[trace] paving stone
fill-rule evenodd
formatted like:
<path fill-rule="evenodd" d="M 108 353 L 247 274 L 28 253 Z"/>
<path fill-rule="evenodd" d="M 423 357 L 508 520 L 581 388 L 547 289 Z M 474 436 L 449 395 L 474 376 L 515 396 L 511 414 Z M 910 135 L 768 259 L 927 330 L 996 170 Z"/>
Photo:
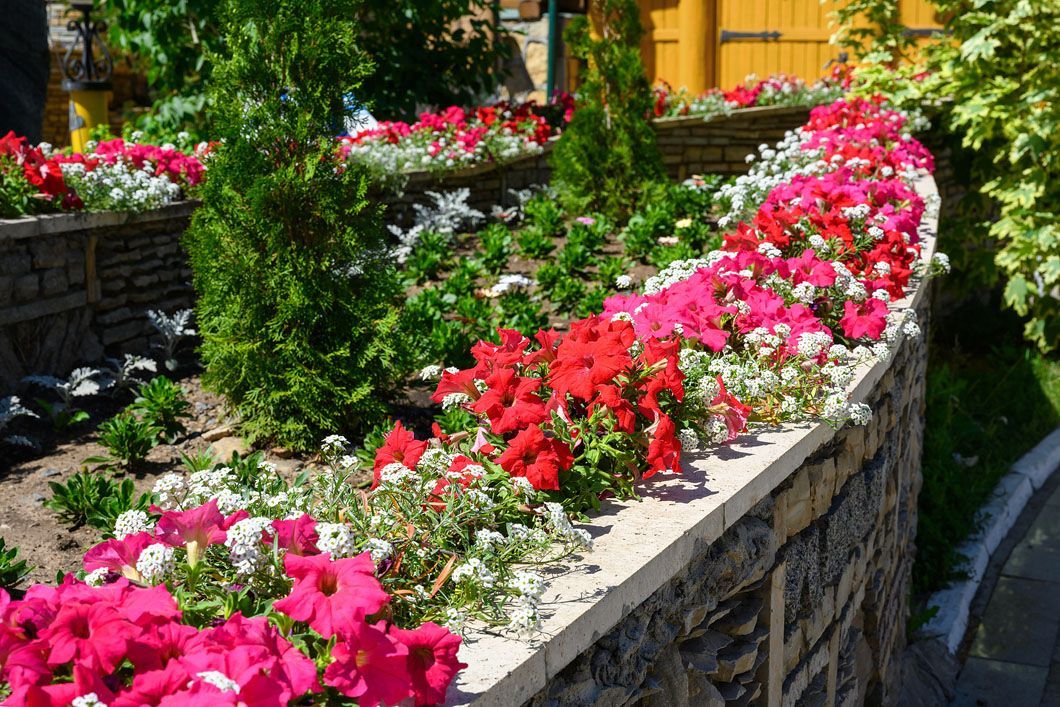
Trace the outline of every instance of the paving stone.
<path fill-rule="evenodd" d="M 1041 581 L 1056 583 L 1056 590 L 1060 592 L 1060 549 L 1055 549 L 1051 547 L 1036 547 L 1022 542 L 1012 552 L 1002 570 L 1004 576 L 1024 578 Z"/>
<path fill-rule="evenodd" d="M 1060 624 L 1060 584 L 1013 577 L 1000 577 L 997 583 L 970 650 L 972 656 L 1048 668 Z"/>
<path fill-rule="evenodd" d="M 1057 662 L 1054 657 L 1054 661 L 1050 669 L 1045 687 L 1043 696 L 1041 700 L 1041 705 L 1051 707 L 1060 707 L 1060 662 Z"/>
<path fill-rule="evenodd" d="M 1038 704 L 1044 692 L 1048 674 L 1048 668 L 970 657 L 964 666 L 958 681 L 956 698 L 951 704 L 955 707 L 1026 707 Z"/>

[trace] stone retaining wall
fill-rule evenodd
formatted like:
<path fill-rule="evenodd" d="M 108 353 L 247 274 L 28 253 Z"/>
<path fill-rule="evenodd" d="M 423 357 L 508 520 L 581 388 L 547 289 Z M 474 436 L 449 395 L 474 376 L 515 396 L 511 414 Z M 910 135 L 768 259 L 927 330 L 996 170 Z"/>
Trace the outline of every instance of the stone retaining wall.
<path fill-rule="evenodd" d="M 739 110 L 732 115 L 705 120 L 700 116 L 657 119 L 654 123 L 664 164 L 671 179 L 682 180 L 694 174 L 732 175 L 745 173 L 750 168 L 745 158 L 763 144 L 776 144 L 787 131 L 806 123 L 809 107 L 763 107 Z M 459 172 L 440 175 L 414 173 L 409 176 L 402 195 L 387 198 L 399 220 L 407 221 L 411 216 L 413 203 L 430 203 L 426 191 L 442 191 L 465 188 L 470 190 L 468 204 L 487 213 L 493 204 L 511 204 L 510 190 L 549 183 L 551 173 L 548 161 L 554 143 L 547 143 L 542 153 L 525 157 L 502 165 L 481 164 Z"/>
<path fill-rule="evenodd" d="M 595 551 L 556 572 L 544 598 L 543 642 L 531 645 L 496 635 L 471 636 L 460 655 L 469 665 L 449 691 L 448 704 L 505 705 L 637 705 L 657 707 L 691 705 L 833 705 L 896 704 L 901 686 L 908 595 L 916 529 L 924 410 L 930 288 L 923 282 L 900 304 L 915 308 L 925 335 L 902 343 L 891 359 L 860 371 L 852 384 L 852 398 L 869 404 L 874 412 L 869 425 L 835 430 L 824 424 L 791 425 L 746 435 L 729 446 L 686 460 L 683 475 L 648 485 L 643 501 L 612 503 L 587 528 L 595 538 Z M 933 250 L 938 218 L 931 215 L 920 225 L 927 258 Z M 922 195 L 937 194 L 933 179 L 924 176 L 916 186 Z"/>
<path fill-rule="evenodd" d="M 101 355 L 145 351 L 151 330 L 145 311 L 158 308 L 168 312 L 193 305 L 191 274 L 180 241 L 196 204 L 187 202 L 144 213 L 61 214 L 0 222 L 0 395 L 10 392 L 24 375 L 47 373 L 63 375 L 76 365 L 100 359 Z"/>

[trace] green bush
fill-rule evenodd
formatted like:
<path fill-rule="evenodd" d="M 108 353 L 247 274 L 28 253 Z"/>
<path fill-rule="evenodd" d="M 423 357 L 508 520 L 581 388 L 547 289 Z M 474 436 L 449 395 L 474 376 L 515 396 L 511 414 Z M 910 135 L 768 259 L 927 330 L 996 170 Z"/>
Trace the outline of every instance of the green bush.
<path fill-rule="evenodd" d="M 598 9 L 601 18 L 602 38 L 591 38 L 588 18 L 574 18 L 565 32 L 565 39 L 573 54 L 588 64 L 577 98 L 577 109 L 553 153 L 552 164 L 557 187 L 567 209 L 573 212 L 599 211 L 616 220 L 622 220 L 638 201 L 645 184 L 663 177 L 662 163 L 649 117 L 652 109 L 651 89 L 641 60 L 639 43 L 643 33 L 636 0 L 603 0 Z"/>
<path fill-rule="evenodd" d="M 377 207 L 368 202 L 369 177 L 357 165 L 338 166 L 333 135 L 343 119 L 342 96 L 357 92 L 370 65 L 356 44 L 358 28 L 347 3 L 336 0 L 306 0 L 295 5 L 281 0 L 230 0 L 225 17 L 226 58 L 214 67 L 211 94 L 219 144 L 186 242 L 198 291 L 197 318 L 203 342 L 204 384 L 226 395 L 242 416 L 244 432 L 251 440 L 268 439 L 298 449 L 312 449 L 327 432 L 364 430 L 386 414 L 384 395 L 405 372 L 399 337 L 397 298 L 399 289 Z"/>
<path fill-rule="evenodd" d="M 100 473 L 82 470 L 65 482 L 48 482 L 53 495 L 42 504 L 55 512 L 61 521 L 72 526 L 80 526 L 86 523 L 90 514 L 102 505 L 104 500 L 116 494 L 117 483 Z"/>
<path fill-rule="evenodd" d="M 190 417 L 189 411 L 190 405 L 184 397 L 184 390 L 177 384 L 161 375 L 140 386 L 136 398 L 127 410 L 139 414 L 142 419 L 159 430 L 159 436 L 170 442 L 186 430 L 183 420 Z"/>
<path fill-rule="evenodd" d="M 368 101 L 380 117 L 414 119 L 418 105 L 466 104 L 489 94 L 501 77 L 496 67 L 509 50 L 501 28 L 493 27 L 487 0 L 393 0 L 387 3 L 349 2 L 343 10 L 342 21 L 355 31 L 350 36 L 372 59 L 376 67 L 357 93 L 357 98 Z M 214 138 L 206 113 L 210 97 L 206 89 L 216 62 L 228 54 L 227 38 L 223 29 L 228 15 L 225 0 L 107 0 L 103 5 L 110 44 L 132 58 L 148 80 L 154 102 L 153 111 L 138 117 L 138 127 L 160 140 L 179 130 L 189 130 L 205 140 Z"/>
<path fill-rule="evenodd" d="M 32 569 L 25 559 L 18 559 L 19 549 L 14 546 L 8 547 L 4 538 L 0 537 L 0 588 L 10 593 L 17 590 L 17 586 Z"/>
<path fill-rule="evenodd" d="M 157 443 L 164 430 L 147 420 L 139 418 L 130 411 L 126 410 L 100 424 L 98 430 L 98 441 L 107 450 L 108 455 L 88 457 L 85 461 L 90 463 L 115 464 L 126 467 L 133 467 L 143 462 L 150 451 Z"/>

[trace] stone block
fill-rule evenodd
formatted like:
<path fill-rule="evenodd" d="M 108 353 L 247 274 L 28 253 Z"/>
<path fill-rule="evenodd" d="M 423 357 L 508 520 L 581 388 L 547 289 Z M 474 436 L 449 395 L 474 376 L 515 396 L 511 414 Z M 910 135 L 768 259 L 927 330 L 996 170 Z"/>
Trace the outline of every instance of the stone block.
<path fill-rule="evenodd" d="M 107 328 L 102 332 L 102 342 L 104 346 L 110 346 L 141 335 L 145 328 L 145 323 L 141 321 L 133 321 L 125 324 Z"/>
<path fill-rule="evenodd" d="M 0 306 L 11 303 L 14 299 L 14 290 L 15 278 L 11 276 L 0 276 Z"/>
<path fill-rule="evenodd" d="M 22 302 L 35 299 L 39 293 L 39 280 L 37 274 L 28 274 L 17 278 L 14 282 L 13 290 L 15 301 Z"/>
<path fill-rule="evenodd" d="M 61 267 L 65 265 L 68 252 L 73 244 L 60 237 L 34 239 L 29 248 L 33 258 L 33 267 L 39 269 Z"/>
<path fill-rule="evenodd" d="M 713 677 L 717 680 L 729 682 L 737 675 L 751 670 L 758 655 L 758 644 L 750 641 L 740 641 L 718 653 L 718 669 Z"/>
<path fill-rule="evenodd" d="M 3 257 L 0 257 L 0 275 L 22 275 L 28 273 L 32 270 L 32 260 L 29 254 L 22 248 L 12 248 L 9 244 L 5 244 L 4 247 Z"/>
<path fill-rule="evenodd" d="M 59 294 L 66 291 L 68 287 L 68 281 L 64 269 L 60 268 L 52 268 L 44 272 L 41 276 L 41 283 L 40 287 L 42 296 L 51 296 Z"/>
<path fill-rule="evenodd" d="M 813 518 L 812 511 L 812 495 L 809 480 L 809 476 L 803 469 L 794 475 L 791 488 L 786 492 L 787 512 L 785 520 L 788 537 L 797 534 L 807 527 Z"/>

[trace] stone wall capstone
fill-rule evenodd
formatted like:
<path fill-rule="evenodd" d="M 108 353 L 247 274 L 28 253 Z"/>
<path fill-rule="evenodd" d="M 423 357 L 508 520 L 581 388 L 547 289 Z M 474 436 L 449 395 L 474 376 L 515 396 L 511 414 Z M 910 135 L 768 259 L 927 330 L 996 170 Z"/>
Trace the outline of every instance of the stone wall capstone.
<path fill-rule="evenodd" d="M 146 351 L 152 330 L 145 313 L 153 308 L 170 312 L 193 305 L 190 268 L 180 242 L 196 203 L 184 202 L 146 213 L 61 214 L 0 222 L 0 393 L 13 390 L 24 375 L 45 373 L 63 375 L 75 366 L 115 354 Z"/>

